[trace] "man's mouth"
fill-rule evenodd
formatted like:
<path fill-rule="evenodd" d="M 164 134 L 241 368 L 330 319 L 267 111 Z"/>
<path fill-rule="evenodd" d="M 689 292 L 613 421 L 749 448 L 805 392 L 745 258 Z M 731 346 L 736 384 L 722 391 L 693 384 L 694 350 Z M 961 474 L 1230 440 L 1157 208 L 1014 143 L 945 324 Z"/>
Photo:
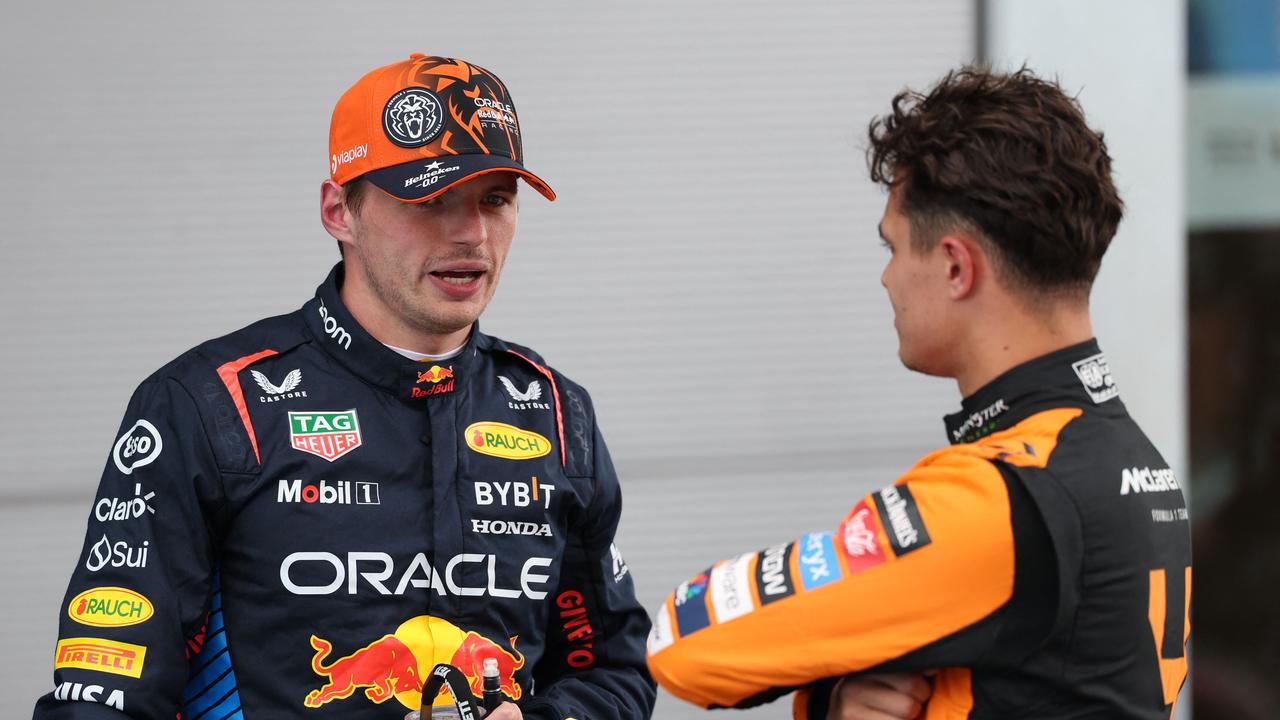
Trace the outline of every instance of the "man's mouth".
<path fill-rule="evenodd" d="M 430 274 L 449 284 L 459 286 L 464 286 L 472 283 L 479 279 L 484 273 L 484 271 L 476 270 L 450 270 L 431 272 Z"/>

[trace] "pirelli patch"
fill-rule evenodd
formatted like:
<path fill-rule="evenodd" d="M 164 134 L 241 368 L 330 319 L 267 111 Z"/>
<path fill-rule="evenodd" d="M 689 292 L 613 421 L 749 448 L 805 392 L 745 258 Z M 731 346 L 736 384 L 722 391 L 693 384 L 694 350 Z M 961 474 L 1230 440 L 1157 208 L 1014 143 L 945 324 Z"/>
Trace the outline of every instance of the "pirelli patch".
<path fill-rule="evenodd" d="M 916 503 L 907 485 L 890 485 L 873 495 L 881 519 L 889 525 L 886 534 L 896 557 L 900 557 L 908 553 L 930 544 L 931 538 L 923 521 Z"/>

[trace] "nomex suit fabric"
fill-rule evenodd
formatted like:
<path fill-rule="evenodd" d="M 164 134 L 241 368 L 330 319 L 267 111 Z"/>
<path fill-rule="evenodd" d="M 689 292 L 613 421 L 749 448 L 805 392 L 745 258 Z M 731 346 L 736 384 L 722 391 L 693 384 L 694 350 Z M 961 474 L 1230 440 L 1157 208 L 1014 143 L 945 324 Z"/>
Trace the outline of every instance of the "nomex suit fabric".
<path fill-rule="evenodd" d="M 649 643 L 650 670 L 670 692 L 704 707 L 751 706 L 797 689 L 792 712 L 798 720 L 826 718 L 831 689 L 838 677 L 862 671 L 939 670 L 925 716 L 930 720 L 1017 718 L 1169 718 L 1186 673 L 1185 645 L 1190 633 L 1190 533 L 1185 498 L 1164 460 L 1127 413 L 1097 342 L 1087 341 L 1018 365 L 965 399 L 961 411 L 945 418 L 950 445 L 927 455 L 888 487 L 859 499 L 834 532 L 815 532 L 792 542 L 718 563 L 675 589 L 655 615 Z"/>
<path fill-rule="evenodd" d="M 274 718 L 400 718 L 418 702 L 420 686 L 436 662 L 454 662 L 470 676 L 477 696 L 482 658 L 499 658 L 504 691 L 532 719 L 649 717 L 655 699 L 642 648 L 650 622 L 635 598 L 631 574 L 613 542 L 622 506 L 619 485 L 587 391 L 546 365 L 535 352 L 473 330 L 461 353 L 449 360 L 415 364 L 385 347 L 361 328 L 340 301 L 341 262 L 302 308 L 200 345 L 158 370 L 135 391 L 102 477 L 84 544 L 61 609 L 54 692 L 39 699 L 34 718 Z"/>

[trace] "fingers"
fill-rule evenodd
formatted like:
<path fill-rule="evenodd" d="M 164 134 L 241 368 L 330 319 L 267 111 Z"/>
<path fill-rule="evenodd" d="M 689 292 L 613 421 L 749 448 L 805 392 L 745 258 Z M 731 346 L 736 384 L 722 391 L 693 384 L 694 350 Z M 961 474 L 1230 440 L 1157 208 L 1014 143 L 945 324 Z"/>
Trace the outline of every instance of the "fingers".
<path fill-rule="evenodd" d="M 522 720 L 523 716 L 518 706 L 509 702 L 503 702 L 490 714 L 484 716 L 485 720 Z"/>
<path fill-rule="evenodd" d="M 928 682 L 921 675 L 903 674 L 874 674 L 848 677 L 839 684 L 833 693 L 831 710 L 828 714 L 828 720 L 910 720 L 920 713 L 932 690 Z"/>
<path fill-rule="evenodd" d="M 885 673 L 883 674 L 873 674 L 866 676 L 872 680 L 877 681 L 913 698 L 921 704 L 925 703 L 932 694 L 932 686 L 928 679 L 923 674 L 909 673 Z"/>

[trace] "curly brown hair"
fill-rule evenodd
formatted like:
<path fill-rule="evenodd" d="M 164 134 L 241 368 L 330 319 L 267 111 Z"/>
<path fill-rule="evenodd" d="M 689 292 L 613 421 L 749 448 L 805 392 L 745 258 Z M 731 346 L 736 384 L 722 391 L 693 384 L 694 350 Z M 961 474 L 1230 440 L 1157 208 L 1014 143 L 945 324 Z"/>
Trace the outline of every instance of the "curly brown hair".
<path fill-rule="evenodd" d="M 925 95 L 908 89 L 893 98 L 892 113 L 872 120 L 869 127 L 868 159 L 872 181 L 900 190 L 902 211 L 911 223 L 914 249 L 927 252 L 948 230 L 972 230 L 993 253 L 997 272 L 1013 285 L 1040 292 L 1087 294 L 1123 214 L 1123 205 L 1111 178 L 1111 162 L 1102 134 L 1089 128 L 1080 105 L 1053 82 L 1041 79 L 1025 67 L 1009 75 L 978 66 L 968 66 L 948 73 Z"/>

